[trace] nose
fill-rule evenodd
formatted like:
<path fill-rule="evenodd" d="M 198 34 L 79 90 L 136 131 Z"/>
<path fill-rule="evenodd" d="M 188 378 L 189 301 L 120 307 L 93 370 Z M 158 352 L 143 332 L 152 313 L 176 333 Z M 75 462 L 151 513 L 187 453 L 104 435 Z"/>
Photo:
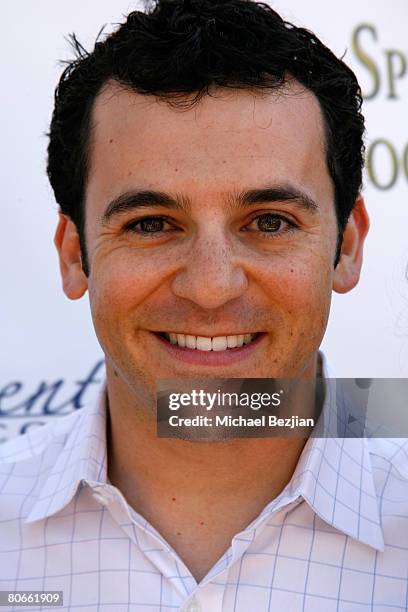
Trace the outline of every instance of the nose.
<path fill-rule="evenodd" d="M 216 229 L 212 231 L 208 227 L 206 232 L 196 236 L 182 267 L 174 277 L 172 283 L 172 290 L 175 295 L 192 301 L 203 309 L 216 309 L 241 296 L 246 290 L 248 286 L 248 279 L 242 266 L 233 252 L 231 241 L 222 228 Z"/>

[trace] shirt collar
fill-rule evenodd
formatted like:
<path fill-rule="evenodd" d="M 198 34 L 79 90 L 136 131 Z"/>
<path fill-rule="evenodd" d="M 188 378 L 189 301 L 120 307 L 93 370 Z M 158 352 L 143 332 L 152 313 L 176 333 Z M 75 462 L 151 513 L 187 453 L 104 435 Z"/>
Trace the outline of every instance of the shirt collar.
<path fill-rule="evenodd" d="M 75 420 L 74 426 L 62 441 L 62 449 L 57 458 L 26 520 L 27 523 L 46 518 L 63 509 L 72 499 L 81 485 L 85 483 L 91 486 L 107 482 L 107 478 L 106 409 L 106 389 L 104 384 L 99 393 L 98 398 L 94 405 L 80 410 L 69 417 Z M 60 441 L 56 439 L 56 444 Z"/>
<path fill-rule="evenodd" d="M 303 498 L 320 518 L 340 531 L 378 550 L 384 550 L 384 540 L 380 517 L 379 504 L 376 492 L 368 443 L 367 439 L 363 437 L 364 428 L 359 427 L 355 418 L 349 426 L 348 413 L 343 404 L 338 405 L 336 391 L 336 381 L 323 353 L 319 353 L 320 359 L 320 370 L 324 383 L 325 397 L 320 419 L 314 433 L 306 443 L 294 473 L 287 487 L 292 497 L 297 494 Z M 352 407 L 353 415 L 359 412 Z"/>
<path fill-rule="evenodd" d="M 302 497 L 320 518 L 344 533 L 379 550 L 384 550 L 384 543 L 370 457 L 366 439 L 359 437 L 353 438 L 317 437 L 311 436 L 306 443 L 292 478 L 280 496 L 292 498 Z M 106 405 L 106 391 L 104 385 L 94 406 L 81 410 L 73 416 L 75 423 L 63 442 L 63 448 L 46 480 L 25 522 L 33 522 L 50 516 L 63 509 L 73 498 L 81 484 L 85 483 L 91 486 L 107 482 Z M 265 517 L 277 505 L 275 500 L 264 509 L 258 519 Z M 327 362 L 321 353 L 322 376 L 327 380 L 328 372 Z M 260 522 L 256 519 L 251 527 Z"/>
<path fill-rule="evenodd" d="M 371 461 L 366 438 L 337 438 L 329 437 L 323 438 L 309 437 L 288 487 L 293 498 L 296 494 L 302 497 L 320 518 L 340 531 L 363 543 L 367 544 L 378 550 L 385 550 L 378 503 L 373 477 Z"/>

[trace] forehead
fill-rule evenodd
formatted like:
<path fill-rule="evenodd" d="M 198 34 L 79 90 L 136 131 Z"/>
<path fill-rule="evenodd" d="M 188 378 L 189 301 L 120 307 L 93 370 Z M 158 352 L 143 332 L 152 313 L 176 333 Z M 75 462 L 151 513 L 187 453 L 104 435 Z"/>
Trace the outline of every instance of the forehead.
<path fill-rule="evenodd" d="M 239 190 L 271 183 L 290 183 L 310 191 L 310 196 L 318 198 L 332 189 L 326 163 L 324 126 L 319 104 L 315 96 L 296 82 L 286 85 L 283 89 L 272 92 L 255 92 L 244 90 L 217 89 L 194 106 L 175 107 L 153 96 L 145 96 L 125 89 L 111 81 L 96 98 L 92 115 L 92 136 L 90 142 L 90 164 L 87 189 L 87 201 L 109 200 L 134 187 L 151 188 L 173 191 L 193 191 L 199 196 L 201 192 Z"/>

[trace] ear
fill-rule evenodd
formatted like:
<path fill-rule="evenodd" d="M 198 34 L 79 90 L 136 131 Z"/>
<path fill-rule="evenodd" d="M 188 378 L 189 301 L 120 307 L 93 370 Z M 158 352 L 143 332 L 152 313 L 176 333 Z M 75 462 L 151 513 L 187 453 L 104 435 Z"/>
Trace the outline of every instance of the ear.
<path fill-rule="evenodd" d="M 363 249 L 364 242 L 369 228 L 369 217 L 362 197 L 360 194 L 351 213 L 344 231 L 340 258 L 335 270 L 333 278 L 333 290 L 339 293 L 346 293 L 355 287 L 359 280 L 362 263 Z"/>
<path fill-rule="evenodd" d="M 63 289 L 67 297 L 74 300 L 82 297 L 88 288 L 87 278 L 82 269 L 82 265 L 79 236 L 75 225 L 70 218 L 63 214 L 59 213 L 59 220 L 54 239 L 54 243 L 58 252 L 61 276 L 63 284 Z"/>

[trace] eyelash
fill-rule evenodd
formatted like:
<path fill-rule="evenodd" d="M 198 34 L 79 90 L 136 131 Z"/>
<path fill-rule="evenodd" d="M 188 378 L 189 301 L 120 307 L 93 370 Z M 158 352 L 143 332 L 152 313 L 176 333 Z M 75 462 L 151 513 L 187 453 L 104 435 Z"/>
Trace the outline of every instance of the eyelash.
<path fill-rule="evenodd" d="M 284 234 L 295 231 L 298 226 L 293 221 L 282 215 L 275 213 L 265 213 L 258 215 L 252 219 L 249 225 L 258 220 L 269 216 L 275 220 L 279 220 L 287 225 L 286 229 L 280 230 L 276 232 L 258 231 L 260 236 L 267 239 L 280 237 Z M 144 221 L 161 221 L 165 223 L 171 224 L 166 217 L 160 216 L 148 216 L 128 224 L 124 228 L 126 232 L 132 232 L 138 234 L 143 237 L 148 238 L 154 237 L 165 232 L 167 230 L 160 230 L 156 232 L 148 232 L 138 231 L 134 230 Z M 252 231 L 246 229 L 244 231 Z"/>

